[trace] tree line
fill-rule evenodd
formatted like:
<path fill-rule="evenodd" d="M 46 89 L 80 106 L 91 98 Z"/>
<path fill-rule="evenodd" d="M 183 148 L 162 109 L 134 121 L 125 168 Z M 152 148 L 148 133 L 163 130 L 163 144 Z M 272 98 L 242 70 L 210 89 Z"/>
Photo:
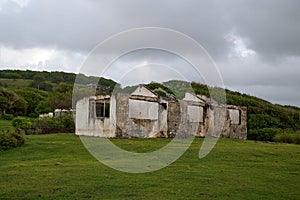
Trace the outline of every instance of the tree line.
<path fill-rule="evenodd" d="M 97 84 L 97 93 L 104 94 L 111 93 L 114 89 L 117 83 L 109 79 L 94 77 L 89 77 L 82 74 L 77 75 L 73 73 L 40 71 L 2 70 L 0 73 L 0 115 L 26 116 L 35 117 L 42 113 L 46 113 L 58 108 L 70 109 L 72 106 L 72 94 L 74 81 L 84 85 L 92 83 Z M 272 132 L 288 129 L 294 131 L 300 130 L 300 108 L 289 105 L 285 106 L 271 103 L 265 100 L 246 94 L 226 89 L 226 102 L 233 105 L 246 106 L 248 110 L 248 131 L 251 136 L 251 131 L 256 134 L 258 132 L 266 132 L 262 129 L 278 129 Z M 146 85 L 151 89 L 161 88 L 168 93 L 175 93 L 177 97 L 183 97 L 185 91 L 193 92 L 204 95 L 209 96 L 209 86 L 195 82 L 189 83 L 182 81 L 170 81 L 162 84 L 153 83 Z M 27 80 L 29 85 L 10 86 L 7 80 Z"/>

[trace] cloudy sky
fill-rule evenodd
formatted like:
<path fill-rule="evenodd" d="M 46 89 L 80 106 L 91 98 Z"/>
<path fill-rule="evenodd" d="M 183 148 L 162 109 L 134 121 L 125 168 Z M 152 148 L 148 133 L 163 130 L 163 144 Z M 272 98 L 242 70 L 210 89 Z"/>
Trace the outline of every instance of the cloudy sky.
<path fill-rule="evenodd" d="M 94 47 L 107 38 L 122 31 L 134 28 L 145 27 L 162 27 L 177 30 L 193 38 L 205 48 L 215 62 L 218 67 L 226 87 L 263 98 L 275 103 L 288 104 L 300 106 L 300 11 L 300 1 L 295 0 L 177 0 L 61 0 L 0 0 L 0 69 L 22 69 L 75 72 L 79 72 L 80 66 Z"/>

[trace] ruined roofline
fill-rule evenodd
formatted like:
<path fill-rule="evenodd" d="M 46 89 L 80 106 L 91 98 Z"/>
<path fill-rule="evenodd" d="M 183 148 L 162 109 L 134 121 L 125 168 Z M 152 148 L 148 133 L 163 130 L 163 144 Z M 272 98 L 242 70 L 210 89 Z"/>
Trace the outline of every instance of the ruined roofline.
<path fill-rule="evenodd" d="M 195 95 L 187 92 L 186 94 L 188 94 L 192 95 L 196 98 L 204 102 L 199 102 L 183 98 L 182 100 L 186 101 L 187 102 L 192 105 L 203 106 L 214 106 L 221 107 L 229 109 L 236 109 L 243 110 L 247 110 L 247 107 L 245 106 L 241 106 L 226 104 L 222 104 L 214 100 L 210 100 L 212 99 L 203 95 Z M 160 99 L 172 101 L 178 101 L 178 100 L 175 96 L 174 99 L 167 99 L 162 97 L 149 89 L 145 87 L 148 90 L 158 97 L 151 97 L 140 95 L 133 95 L 127 94 L 130 95 L 130 99 L 141 100 L 145 100 L 151 102 L 158 102 L 161 100 Z M 98 95 L 87 97 L 92 100 L 92 99 L 97 101 L 98 100 L 108 100 L 110 99 L 112 95 L 104 94 L 106 95 Z M 205 97 L 206 97 L 206 99 L 202 98 Z"/>
<path fill-rule="evenodd" d="M 139 100 L 144 100 L 152 102 L 157 102 L 158 101 L 158 97 L 148 97 L 140 95 L 132 95 L 131 94 L 130 99 Z"/>

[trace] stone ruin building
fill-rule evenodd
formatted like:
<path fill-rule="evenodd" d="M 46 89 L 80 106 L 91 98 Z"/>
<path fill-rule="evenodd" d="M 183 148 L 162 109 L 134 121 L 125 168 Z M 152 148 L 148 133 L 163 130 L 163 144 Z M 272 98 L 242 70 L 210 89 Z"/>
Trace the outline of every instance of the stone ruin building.
<path fill-rule="evenodd" d="M 247 108 L 233 105 L 225 105 L 219 104 L 215 101 L 205 96 L 186 93 L 184 98 L 181 101 L 170 95 L 163 97 L 143 86 L 139 86 L 132 94 L 117 93 L 110 95 L 103 95 L 87 97 L 80 100 L 76 103 L 76 134 L 90 136 L 107 137 L 111 138 L 116 137 L 121 138 L 140 137 L 144 138 L 169 137 L 174 137 L 180 131 L 184 131 L 188 134 L 202 137 L 206 136 L 211 128 L 220 120 L 217 114 L 218 110 L 223 110 L 225 114 L 223 119 L 225 119 L 221 129 L 220 137 L 245 139 L 247 138 Z"/>

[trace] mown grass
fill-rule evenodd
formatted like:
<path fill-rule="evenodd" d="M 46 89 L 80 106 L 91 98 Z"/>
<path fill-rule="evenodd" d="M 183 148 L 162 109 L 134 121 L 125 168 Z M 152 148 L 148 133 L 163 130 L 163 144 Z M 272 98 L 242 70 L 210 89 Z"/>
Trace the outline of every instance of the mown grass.
<path fill-rule="evenodd" d="M 12 129 L 13 128 L 12 124 L 10 120 L 4 120 L 0 119 L 0 131 Z"/>
<path fill-rule="evenodd" d="M 116 171 L 95 160 L 86 150 L 78 137 L 72 134 L 53 134 L 51 135 L 38 135 L 26 136 L 27 142 L 23 147 L 0 152 L 0 198 L 16 199 L 14 198 L 33 199 L 81 199 L 85 198 L 102 199 L 299 199 L 300 193 L 299 189 L 300 183 L 300 145 L 273 143 L 266 143 L 229 139 L 220 139 L 210 154 L 199 161 L 198 154 L 203 139 L 197 138 L 181 158 L 169 166 L 159 171 L 142 174 L 132 174 Z M 166 139 L 113 139 L 114 143 L 125 149 L 134 150 L 138 148 L 140 153 L 158 148 L 170 141 Z"/>

